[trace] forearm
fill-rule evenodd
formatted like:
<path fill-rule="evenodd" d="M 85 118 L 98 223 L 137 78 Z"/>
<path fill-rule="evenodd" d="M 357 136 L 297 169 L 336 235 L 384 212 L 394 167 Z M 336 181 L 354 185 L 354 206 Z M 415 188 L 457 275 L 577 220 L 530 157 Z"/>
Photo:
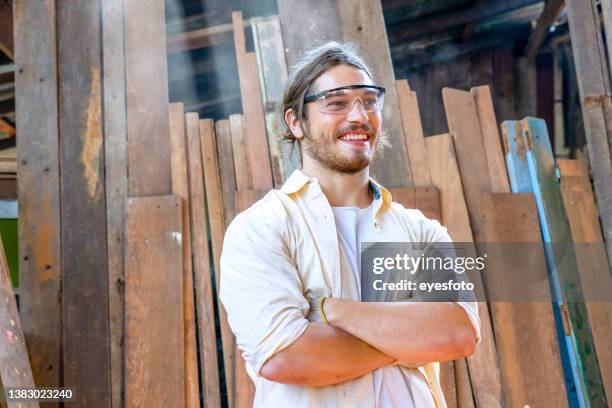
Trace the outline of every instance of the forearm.
<path fill-rule="evenodd" d="M 389 303 L 372 303 L 334 299 L 327 299 L 323 307 L 329 323 L 371 345 L 382 352 L 408 365 L 420 365 L 436 361 L 446 361 L 461 358 L 473 353 L 477 339 L 474 329 L 465 311 L 459 305 L 452 303 L 415 302 Z"/>
<path fill-rule="evenodd" d="M 315 323 L 310 323 L 305 331 L 299 339 L 285 349 L 273 355 L 262 367 L 260 374 L 269 380 L 281 383 L 312 387 L 336 384 L 356 378 L 383 366 L 391 364 L 394 359 L 382 353 L 368 344 L 338 328 Z"/>

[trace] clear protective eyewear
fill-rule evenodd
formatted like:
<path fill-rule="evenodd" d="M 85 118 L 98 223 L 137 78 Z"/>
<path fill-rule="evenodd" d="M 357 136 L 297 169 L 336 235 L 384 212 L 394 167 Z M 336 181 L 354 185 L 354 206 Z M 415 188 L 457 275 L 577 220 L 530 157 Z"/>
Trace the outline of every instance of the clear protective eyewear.
<path fill-rule="evenodd" d="M 357 99 L 359 99 L 364 110 L 368 113 L 379 112 L 383 110 L 384 100 L 385 88 L 372 85 L 351 85 L 330 89 L 309 95 L 304 98 L 304 103 L 315 102 L 318 109 L 322 113 L 342 115 L 347 114 L 352 110 Z"/>

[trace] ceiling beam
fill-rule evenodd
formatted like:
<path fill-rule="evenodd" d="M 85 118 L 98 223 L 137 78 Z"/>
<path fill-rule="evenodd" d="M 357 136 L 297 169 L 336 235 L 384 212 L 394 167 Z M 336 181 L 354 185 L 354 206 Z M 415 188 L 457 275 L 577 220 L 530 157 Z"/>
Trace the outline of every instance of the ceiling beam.
<path fill-rule="evenodd" d="M 432 17 L 414 21 L 406 22 L 404 27 L 393 30 L 390 36 L 390 42 L 397 43 L 443 31 L 475 21 L 481 20 L 528 6 L 541 2 L 538 0 L 496 0 L 485 7 L 479 6 L 473 6 L 467 9 L 450 14 Z"/>
<path fill-rule="evenodd" d="M 548 35 L 550 27 L 558 18 L 565 6 L 565 0 L 547 0 L 543 11 L 538 20 L 535 28 L 530 36 L 527 47 L 527 55 L 530 60 L 535 60 L 536 57 L 541 46 Z"/>
<path fill-rule="evenodd" d="M 10 59 L 14 61 L 13 31 L 13 11 L 11 3 L 7 1 L 0 0 L 0 27 L 2 27 L 0 30 L 0 51 L 7 55 Z"/>

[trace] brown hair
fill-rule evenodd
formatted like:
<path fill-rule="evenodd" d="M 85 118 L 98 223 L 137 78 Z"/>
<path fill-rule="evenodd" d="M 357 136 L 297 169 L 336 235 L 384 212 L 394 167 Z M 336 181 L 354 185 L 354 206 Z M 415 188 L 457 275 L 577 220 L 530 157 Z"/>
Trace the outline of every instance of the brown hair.
<path fill-rule="evenodd" d="M 291 108 L 299 119 L 307 119 L 304 110 L 304 98 L 314 82 L 323 74 L 330 69 L 339 65 L 349 65 L 363 71 L 373 80 L 373 76 L 362 57 L 358 54 L 355 46 L 348 43 L 328 42 L 305 53 L 292 68 L 286 85 L 280 110 L 282 129 L 282 138 L 283 142 L 292 144 L 299 143 L 298 139 L 294 136 L 285 120 L 285 113 Z"/>

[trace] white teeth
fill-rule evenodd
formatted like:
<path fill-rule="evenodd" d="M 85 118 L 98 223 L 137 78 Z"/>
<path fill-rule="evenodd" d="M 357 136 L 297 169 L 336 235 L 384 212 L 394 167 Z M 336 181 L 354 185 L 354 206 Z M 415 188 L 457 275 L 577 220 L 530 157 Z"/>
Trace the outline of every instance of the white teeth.
<path fill-rule="evenodd" d="M 366 134 L 347 134 L 340 137 L 341 140 L 366 140 L 368 139 L 368 135 Z"/>

